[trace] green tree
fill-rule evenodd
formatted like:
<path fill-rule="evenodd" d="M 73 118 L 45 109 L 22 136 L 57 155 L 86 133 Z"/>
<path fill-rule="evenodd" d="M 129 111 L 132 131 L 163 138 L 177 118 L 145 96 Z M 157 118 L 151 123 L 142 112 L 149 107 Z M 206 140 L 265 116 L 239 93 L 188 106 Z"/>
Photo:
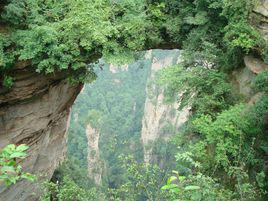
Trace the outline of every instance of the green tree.
<path fill-rule="evenodd" d="M 14 145 L 15 144 L 12 144 L 8 145 L 0 151 L 0 183 L 4 182 L 7 186 L 14 184 L 18 181 L 22 179 L 26 179 L 30 181 L 34 181 L 36 177 L 29 173 L 25 173 L 22 169 L 22 167 L 19 163 L 18 160 L 20 160 L 25 159 L 27 155 L 26 151 L 29 147 L 23 144 L 18 146 Z"/>

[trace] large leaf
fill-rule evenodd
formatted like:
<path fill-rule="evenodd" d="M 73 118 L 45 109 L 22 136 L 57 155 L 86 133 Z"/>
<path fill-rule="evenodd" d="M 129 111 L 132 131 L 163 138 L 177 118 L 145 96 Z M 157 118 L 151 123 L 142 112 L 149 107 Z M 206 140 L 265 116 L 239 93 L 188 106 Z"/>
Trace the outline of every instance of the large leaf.
<path fill-rule="evenodd" d="M 169 184 L 167 185 L 172 184 L 173 181 L 177 180 L 177 177 L 176 176 L 172 176 L 168 179 L 167 184 Z"/>
<path fill-rule="evenodd" d="M 21 152 L 28 150 L 29 148 L 27 145 L 23 144 L 19 145 L 16 149 L 16 151 Z"/>
<path fill-rule="evenodd" d="M 191 186 L 186 186 L 185 189 L 187 191 L 195 190 L 199 190 L 201 188 L 198 186 L 189 185 Z"/>
<path fill-rule="evenodd" d="M 161 188 L 161 190 L 169 190 L 174 188 L 178 188 L 179 187 L 175 184 L 168 184 L 170 185 L 166 185 Z"/>
<path fill-rule="evenodd" d="M 1 172 L 4 173 L 4 172 L 9 173 L 16 173 L 15 168 L 12 166 L 4 166 L 1 168 Z"/>
<path fill-rule="evenodd" d="M 16 153 L 12 153 L 10 156 L 10 158 L 22 158 L 26 157 L 27 154 L 22 152 L 14 152 Z"/>

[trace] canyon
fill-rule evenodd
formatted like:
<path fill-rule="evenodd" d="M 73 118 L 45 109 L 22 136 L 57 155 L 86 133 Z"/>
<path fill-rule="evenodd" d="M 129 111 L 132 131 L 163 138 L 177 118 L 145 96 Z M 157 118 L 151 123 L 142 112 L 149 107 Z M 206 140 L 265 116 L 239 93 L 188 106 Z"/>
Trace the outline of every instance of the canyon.
<path fill-rule="evenodd" d="M 70 84 L 65 73 L 58 73 L 51 75 L 45 75 L 34 72 L 30 62 L 18 62 L 12 72 L 15 81 L 11 89 L 0 87 L 0 149 L 9 144 L 26 144 L 30 146 L 29 155 L 25 160 L 20 162 L 25 171 L 31 172 L 41 178 L 40 182 L 51 178 L 55 169 L 64 158 L 66 154 L 66 136 L 68 128 L 71 107 L 82 88 L 82 84 Z M 160 132 L 164 125 L 161 124 L 161 119 L 168 120 L 178 128 L 186 121 L 191 107 L 186 107 L 181 111 L 177 111 L 178 103 L 171 106 L 164 106 L 163 101 L 163 91 L 158 91 L 153 84 L 147 87 L 147 93 L 152 90 L 155 98 L 146 98 L 141 139 L 144 147 L 161 137 Z M 254 76 L 260 72 L 268 69 L 267 65 L 259 59 L 250 56 L 245 58 L 245 68 L 237 71 L 233 75 L 233 79 L 239 91 L 250 99 L 252 95 L 249 86 Z M 0 187 L 0 200 L 11 201 L 33 201 L 38 200 L 38 194 L 39 190 L 37 184 L 29 182 L 23 180 L 8 188 L 1 184 Z M 264 0 L 254 9 L 253 18 L 260 19 L 256 25 L 266 40 L 268 39 L 268 0 Z M 178 63 L 178 55 L 174 58 L 165 58 L 168 60 L 154 60 L 149 50 L 146 57 L 153 59 L 152 72 L 151 76 L 162 67 L 172 64 Z M 96 143 L 98 136 L 95 130 L 88 126 L 87 132 L 89 141 L 95 139 L 94 143 L 89 145 L 96 150 Z M 146 164 L 152 160 L 152 148 L 144 148 Z M 99 183 L 101 179 L 98 174 L 94 179 Z M 89 162 L 94 164 L 95 159 L 89 158 Z M 90 166 L 90 173 L 94 168 Z M 173 110 L 175 114 L 169 115 Z M 177 95 L 183 95 L 183 93 Z"/>
<path fill-rule="evenodd" d="M 82 88 L 81 84 L 71 85 L 66 78 L 66 75 L 60 73 L 56 75 L 46 76 L 34 72 L 28 63 L 18 63 L 13 71 L 15 81 L 13 87 L 8 90 L 1 87 L 0 92 L 0 149 L 9 144 L 26 144 L 30 147 L 28 153 L 29 156 L 21 163 L 25 171 L 30 172 L 40 177 L 40 181 L 50 179 L 58 165 L 64 158 L 66 150 L 66 134 L 68 129 L 70 109 L 74 101 Z M 28 182 L 23 180 L 7 189 L 3 183 L 0 187 L 0 200 L 10 201 L 19 200 L 37 200 L 35 193 L 39 191 L 36 183 Z"/>

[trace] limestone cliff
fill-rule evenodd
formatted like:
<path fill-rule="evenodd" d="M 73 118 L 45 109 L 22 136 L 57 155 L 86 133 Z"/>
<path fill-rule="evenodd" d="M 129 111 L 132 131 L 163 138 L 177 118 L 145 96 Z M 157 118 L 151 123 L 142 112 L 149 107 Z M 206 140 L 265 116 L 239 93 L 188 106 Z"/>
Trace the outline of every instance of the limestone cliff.
<path fill-rule="evenodd" d="M 234 81 L 233 85 L 238 88 L 236 90 L 248 100 L 254 100 L 258 94 L 256 95 L 252 89 L 252 80 L 253 82 L 255 76 L 261 72 L 266 71 L 268 71 L 268 64 L 267 64 L 261 60 L 253 57 L 254 56 L 246 56 L 244 59 L 245 67 L 241 69 L 234 71 L 233 74 L 234 79 L 232 80 Z"/>
<path fill-rule="evenodd" d="M 178 110 L 181 102 L 177 102 L 170 104 L 164 103 L 164 90 L 160 88 L 154 83 L 155 79 L 156 72 L 163 68 L 171 66 L 180 63 L 180 50 L 160 51 L 155 50 L 153 51 L 147 51 L 146 58 L 152 58 L 151 74 L 148 79 L 146 91 L 147 95 L 145 103 L 144 114 L 142 125 L 141 138 L 144 150 L 144 159 L 145 163 L 148 163 L 154 159 L 153 150 L 154 142 L 159 139 L 164 140 L 169 139 L 171 133 L 164 130 L 169 126 L 173 126 L 176 131 L 187 121 L 189 114 L 190 110 L 189 106 L 185 107 L 181 110 Z M 178 94 L 178 99 L 184 94 L 182 93 Z"/>
<path fill-rule="evenodd" d="M 81 89 L 81 85 L 70 85 L 66 79 L 66 75 L 62 73 L 46 76 L 36 73 L 29 67 L 29 63 L 18 63 L 11 74 L 15 79 L 14 85 L 10 90 L 0 87 L 0 149 L 9 144 L 13 143 L 18 145 L 24 143 L 30 146 L 29 155 L 22 163 L 23 168 L 27 171 L 47 179 L 51 177 L 58 164 L 64 157 L 66 149 L 66 132 L 68 127 L 68 123 L 70 108 Z M 156 87 L 152 82 L 148 81 L 147 92 L 148 96 L 146 100 L 142 131 L 142 141 L 144 146 L 145 160 L 148 164 L 152 157 L 152 149 L 150 146 L 156 140 L 160 138 L 164 140 L 167 138 L 162 131 L 165 126 L 164 122 L 168 122 L 178 128 L 186 121 L 189 114 L 189 106 L 180 111 L 177 110 L 179 103 L 171 105 L 167 105 L 163 103 L 163 90 Z M 37 200 L 36 192 L 39 184 L 21 181 L 9 188 L 2 185 L 0 187 L 0 201 L 28 201 Z M 248 96 L 252 93 L 249 88 L 250 83 L 252 79 L 260 70 L 267 69 L 267 65 L 259 59 L 249 56 L 245 58 L 246 68 L 234 73 L 238 86 L 240 92 Z M 255 23 L 265 39 L 268 40 L 268 0 L 261 0 L 254 10 L 254 19 L 258 19 Z M 162 68 L 179 62 L 179 51 L 177 50 L 169 55 L 165 55 L 159 58 L 155 57 L 153 52 L 149 51 L 146 56 L 153 60 L 152 70 L 150 80 L 153 80 L 157 71 Z M 88 143 L 92 150 L 96 149 L 96 141 L 99 136 L 97 132 L 89 126 L 87 131 L 89 139 L 95 139 Z M 100 180 L 100 176 L 96 176 L 96 180 Z M 94 163 L 95 158 L 91 159 Z M 93 175 L 93 167 L 91 171 Z"/>
<path fill-rule="evenodd" d="M 88 124 L 86 128 L 86 134 L 88 141 L 88 155 L 87 159 L 88 163 L 88 175 L 97 185 L 101 185 L 102 179 L 102 169 L 100 157 L 99 144 L 99 140 L 100 134 L 98 130 L 94 128 L 89 124 Z"/>
<path fill-rule="evenodd" d="M 246 98 L 250 101 L 254 101 L 258 95 L 254 94 L 252 90 L 251 85 L 253 80 L 256 75 L 263 71 L 268 71 L 268 66 L 262 59 L 254 57 L 253 55 L 249 55 L 244 58 L 245 68 L 243 68 L 233 72 L 234 80 L 234 86 L 237 86 L 238 91 Z M 253 12 L 251 17 L 253 22 L 252 23 L 259 31 L 264 39 L 267 41 L 268 39 L 268 0 L 259 0 L 256 4 L 255 8 L 253 8 Z"/>
<path fill-rule="evenodd" d="M 66 78 L 66 74 L 62 73 L 57 73 L 50 76 L 38 74 L 34 72 L 27 62 L 17 64 L 12 73 L 15 80 L 13 87 L 9 90 L 0 87 L 0 149 L 7 145 L 12 143 L 17 144 L 26 144 L 30 146 L 29 155 L 22 163 L 23 169 L 46 179 L 50 179 L 55 169 L 59 163 L 64 157 L 66 149 L 66 133 L 68 126 L 70 108 L 81 89 L 81 85 L 70 85 Z M 37 183 L 33 183 L 21 181 L 7 189 L 4 185 L 0 185 L 0 200 L 7 201 L 28 201 L 37 200 Z"/>
<path fill-rule="evenodd" d="M 257 3 L 257 4 L 253 10 L 253 12 L 252 16 L 254 24 L 258 29 L 262 35 L 267 41 L 268 37 L 268 0 L 258 0 Z"/>

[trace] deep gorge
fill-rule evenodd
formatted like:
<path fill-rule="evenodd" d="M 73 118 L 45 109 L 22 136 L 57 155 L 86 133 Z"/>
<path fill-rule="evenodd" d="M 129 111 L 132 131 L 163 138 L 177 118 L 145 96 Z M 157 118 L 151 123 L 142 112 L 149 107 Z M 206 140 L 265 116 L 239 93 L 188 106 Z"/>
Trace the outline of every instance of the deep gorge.
<path fill-rule="evenodd" d="M 268 55 L 267 34 L 268 0 L 197 0 L 193 1 L 183 0 L 138 1 L 128 0 L 121 1 L 91 0 L 80 1 L 2 0 L 0 4 L 0 150 L 10 144 L 28 144 L 27 157 L 14 157 L 10 162 L 1 151 L 0 200 L 6 201 L 57 200 L 63 201 L 82 200 L 125 200 L 129 201 L 162 200 L 208 200 L 256 201 L 267 200 L 267 173 L 268 141 L 267 137 L 268 113 L 267 87 L 268 83 Z M 37 180 L 33 182 L 21 178 L 9 187 L 3 182 L 17 174 L 12 168 L 22 165 L 22 170 L 37 175 Z M 51 181 L 45 196 L 42 188 L 45 181 Z M 158 50 L 162 47 L 174 50 Z M 175 47 L 182 47 L 176 51 Z"/>

